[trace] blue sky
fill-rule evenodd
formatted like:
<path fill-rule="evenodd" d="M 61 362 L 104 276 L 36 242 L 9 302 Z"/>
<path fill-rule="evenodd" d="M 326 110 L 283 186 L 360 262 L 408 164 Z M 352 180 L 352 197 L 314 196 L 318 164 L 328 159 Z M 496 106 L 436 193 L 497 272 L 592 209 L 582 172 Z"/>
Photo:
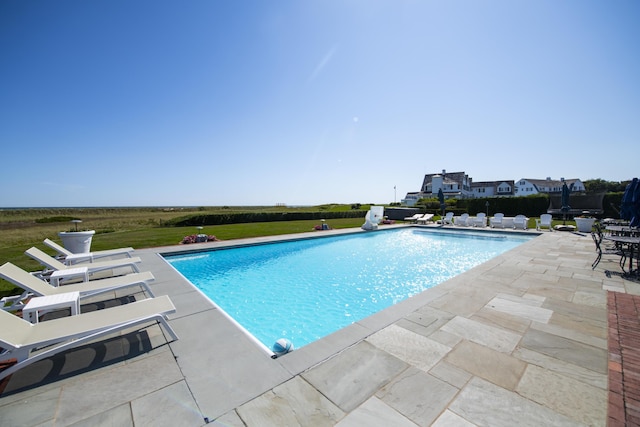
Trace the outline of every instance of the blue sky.
<path fill-rule="evenodd" d="M 639 175 L 640 133 L 640 3 L 636 0 L 597 1 L 591 0 L 451 1 L 407 0 L 239 1 L 3 0 L 0 4 L 0 139 L 3 148 L 0 169 L 0 207 L 63 206 L 249 205 L 393 202 L 420 188 L 424 173 L 466 171 L 476 181 L 553 177 L 622 181 Z"/>

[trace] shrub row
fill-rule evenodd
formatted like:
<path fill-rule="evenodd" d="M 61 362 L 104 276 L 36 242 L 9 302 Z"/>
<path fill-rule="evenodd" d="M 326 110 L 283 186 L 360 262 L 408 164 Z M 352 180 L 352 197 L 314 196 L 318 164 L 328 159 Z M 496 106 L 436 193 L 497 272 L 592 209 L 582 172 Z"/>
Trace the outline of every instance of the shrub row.
<path fill-rule="evenodd" d="M 186 226 L 203 226 L 229 224 L 284 221 L 309 220 L 331 219 L 342 218 L 362 218 L 366 215 L 366 211 L 340 211 L 338 212 L 255 212 L 233 213 L 215 214 L 195 215 L 173 219 L 167 222 L 166 225 L 179 227 Z"/>

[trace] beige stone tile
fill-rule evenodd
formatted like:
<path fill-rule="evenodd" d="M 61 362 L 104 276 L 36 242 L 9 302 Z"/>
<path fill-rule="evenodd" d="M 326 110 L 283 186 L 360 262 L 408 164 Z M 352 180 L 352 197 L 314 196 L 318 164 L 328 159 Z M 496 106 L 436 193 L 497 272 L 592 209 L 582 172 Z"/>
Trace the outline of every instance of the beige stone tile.
<path fill-rule="evenodd" d="M 213 427 L 246 427 L 245 423 L 244 423 L 235 410 L 233 410 L 217 418 L 213 424 Z"/>
<path fill-rule="evenodd" d="M 346 414 L 300 377 L 294 378 L 254 399 L 236 409 L 239 416 L 248 426 L 278 426 L 299 425 L 332 426 Z"/>
<path fill-rule="evenodd" d="M 578 426 L 583 425 L 563 415 L 512 392 L 486 381 L 476 377 L 467 385 L 451 404 L 448 409 L 469 422 L 480 426 L 505 427 Z"/>
<path fill-rule="evenodd" d="M 469 372 L 450 364 L 445 361 L 441 361 L 428 372 L 432 375 L 444 381 L 459 389 L 463 388 L 472 376 Z"/>
<path fill-rule="evenodd" d="M 513 298 L 496 297 L 489 302 L 486 307 L 497 311 L 509 314 L 529 320 L 543 323 L 547 323 L 553 313 L 551 310 L 543 308 L 538 304 L 534 304 L 529 300 L 521 298 L 518 301 Z"/>
<path fill-rule="evenodd" d="M 390 383 L 381 388 L 376 394 L 376 396 L 400 413 L 419 425 L 430 425 L 446 408 L 448 404 L 458 392 L 458 389 L 416 368 L 409 368 Z"/>
<path fill-rule="evenodd" d="M 370 336 L 367 341 L 379 348 L 412 365 L 422 370 L 427 371 L 443 358 L 451 348 L 428 338 L 395 325 L 392 325 Z"/>
<path fill-rule="evenodd" d="M 593 335 L 587 334 L 575 329 L 563 327 L 556 324 L 546 324 L 533 322 L 530 328 L 551 334 L 569 339 L 591 346 L 607 350 L 607 339 L 603 338 L 595 337 Z"/>
<path fill-rule="evenodd" d="M 441 330 L 429 335 L 429 338 L 446 346 L 452 348 L 459 343 L 463 339 L 460 337 Z"/>
<path fill-rule="evenodd" d="M 520 339 L 521 335 L 502 329 L 497 328 L 477 321 L 468 319 L 463 317 L 457 316 L 442 327 L 442 330 L 458 336 L 481 345 L 485 345 L 498 351 L 509 353 L 515 348 Z"/>
<path fill-rule="evenodd" d="M 508 355 L 468 341 L 463 341 L 457 346 L 446 356 L 445 361 L 466 371 L 476 376 L 480 377 L 509 390 L 514 390 L 526 367 L 526 363 L 518 359 Z"/>
<path fill-rule="evenodd" d="M 587 425 L 605 425 L 607 412 L 607 391 L 559 374 L 544 369 L 534 365 L 529 365 L 516 391 L 521 395 Z"/>
<path fill-rule="evenodd" d="M 469 318 L 486 324 L 500 328 L 507 329 L 519 334 L 523 334 L 528 329 L 531 322 L 530 320 L 510 314 L 498 311 L 486 306 Z"/>
<path fill-rule="evenodd" d="M 534 351 L 520 347 L 513 352 L 513 356 L 526 362 L 575 379 L 598 388 L 607 389 L 608 383 L 607 373 L 598 373 L 574 364 Z"/>
<path fill-rule="evenodd" d="M 607 322 L 588 319 L 582 319 L 569 315 L 554 313 L 549 323 L 551 325 L 556 325 L 565 328 L 581 332 L 584 334 L 600 338 L 607 338 Z"/>
<path fill-rule="evenodd" d="M 344 411 L 351 411 L 375 394 L 378 389 L 409 367 L 407 363 L 365 341 L 363 341 L 303 373 L 302 377 Z"/>
<path fill-rule="evenodd" d="M 606 294 L 601 291 L 597 293 L 588 291 L 577 291 L 574 295 L 572 302 L 579 304 L 585 305 L 589 305 L 593 306 L 598 307 L 606 306 Z"/>
<path fill-rule="evenodd" d="M 477 426 L 454 413 L 448 410 L 446 410 L 432 425 L 431 427 L 472 427 Z"/>
<path fill-rule="evenodd" d="M 521 339 L 520 346 L 546 355 L 570 363 L 601 373 L 607 373 L 607 362 L 608 354 L 606 350 L 584 344 L 562 337 L 542 331 L 531 329 Z"/>
<path fill-rule="evenodd" d="M 606 306 L 600 307 L 596 307 L 564 301 L 552 298 L 549 298 L 544 302 L 543 307 L 547 308 L 555 312 L 553 314 L 561 314 L 574 317 L 577 319 L 592 320 L 606 322 L 607 316 Z"/>
<path fill-rule="evenodd" d="M 430 303 L 429 306 L 457 315 L 468 317 L 479 310 L 489 301 L 490 301 L 496 293 L 493 291 L 461 286 L 460 288 L 441 297 Z"/>
<path fill-rule="evenodd" d="M 416 427 L 417 425 L 404 416 L 399 413 L 381 400 L 376 397 L 372 397 L 361 405 L 336 424 L 336 427 L 359 427 L 363 426 L 372 427 L 387 427 L 391 426 L 398 427 Z"/>

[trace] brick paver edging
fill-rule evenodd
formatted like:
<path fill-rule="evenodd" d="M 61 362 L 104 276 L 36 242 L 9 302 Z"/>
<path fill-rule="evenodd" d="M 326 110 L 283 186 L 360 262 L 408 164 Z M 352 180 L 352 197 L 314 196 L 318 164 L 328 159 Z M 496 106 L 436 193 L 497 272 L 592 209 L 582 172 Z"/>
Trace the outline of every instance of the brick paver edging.
<path fill-rule="evenodd" d="M 609 355 L 608 366 L 609 393 L 608 410 L 608 427 L 640 425 L 640 296 L 608 291 L 607 296 L 608 318 L 608 351 Z"/>

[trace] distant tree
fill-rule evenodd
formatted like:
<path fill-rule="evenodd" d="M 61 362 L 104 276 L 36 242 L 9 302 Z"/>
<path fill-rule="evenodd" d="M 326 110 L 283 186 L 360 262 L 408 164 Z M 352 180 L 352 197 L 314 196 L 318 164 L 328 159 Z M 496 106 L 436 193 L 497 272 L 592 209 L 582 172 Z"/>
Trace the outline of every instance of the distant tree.
<path fill-rule="evenodd" d="M 612 192 L 623 192 L 630 181 L 615 182 L 617 181 L 606 181 L 602 179 L 593 179 L 591 180 L 586 180 L 582 183 L 586 186 L 585 187 L 587 193 L 598 193 L 603 192 L 607 193 Z"/>
<path fill-rule="evenodd" d="M 600 179 L 594 179 L 590 180 L 587 180 L 583 182 L 587 193 L 607 192 L 609 183 L 607 181 Z"/>

